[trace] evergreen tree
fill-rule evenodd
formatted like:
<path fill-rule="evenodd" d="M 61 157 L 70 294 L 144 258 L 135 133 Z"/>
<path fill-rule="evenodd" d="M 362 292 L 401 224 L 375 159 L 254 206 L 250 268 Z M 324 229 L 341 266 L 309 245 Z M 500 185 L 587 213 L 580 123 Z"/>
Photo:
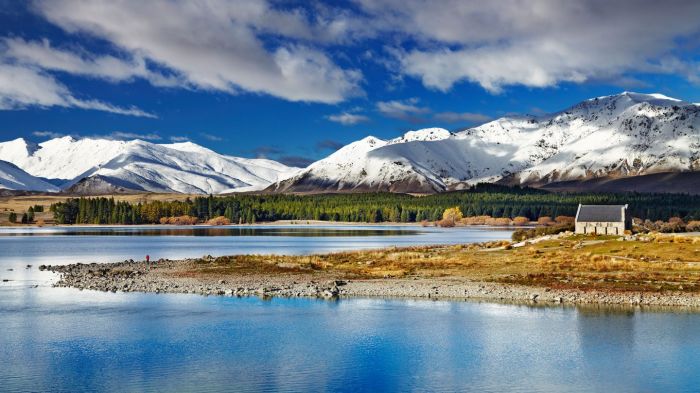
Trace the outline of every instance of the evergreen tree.
<path fill-rule="evenodd" d="M 131 224 L 158 223 L 164 217 L 191 215 L 203 221 L 223 214 L 233 222 L 248 223 L 259 221 L 320 219 L 325 220 L 357 222 L 410 222 L 426 220 L 440 220 L 446 208 L 457 207 L 468 217 L 487 214 L 496 217 L 526 216 L 534 221 L 541 216 L 574 216 L 579 203 L 590 204 L 629 204 L 632 216 L 653 221 L 677 216 L 687 219 L 700 219 L 700 196 L 681 194 L 642 194 L 634 193 L 612 194 L 573 194 L 563 193 L 557 194 L 535 189 L 489 185 L 478 185 L 470 189 L 419 197 L 403 194 L 380 193 L 305 195 L 262 195 L 244 194 L 222 197 L 206 196 L 187 199 L 183 201 L 152 201 L 134 204 L 109 198 L 74 198 L 49 206 L 56 222 L 60 224 L 91 223 Z"/>

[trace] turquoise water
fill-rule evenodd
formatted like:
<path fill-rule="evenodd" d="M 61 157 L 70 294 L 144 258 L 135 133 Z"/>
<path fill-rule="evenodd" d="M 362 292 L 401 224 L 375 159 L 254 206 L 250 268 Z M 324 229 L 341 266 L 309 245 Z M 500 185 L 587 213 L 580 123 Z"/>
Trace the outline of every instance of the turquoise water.
<path fill-rule="evenodd" d="M 157 250 L 156 255 L 187 251 L 196 255 L 259 250 L 300 253 L 386 245 L 398 242 L 427 243 L 482 240 L 509 236 L 507 232 L 408 229 L 408 233 L 396 234 L 397 228 L 384 228 L 390 232 L 331 236 L 264 235 L 226 236 L 145 236 L 54 235 L 0 236 L 0 278 L 13 277 L 0 286 L 0 391 L 427 391 L 556 392 L 567 391 L 644 392 L 698 391 L 700 384 L 700 314 L 620 308 L 543 307 L 492 303 L 381 299 L 344 299 L 333 301 L 310 299 L 264 299 L 128 293 L 107 293 L 50 287 L 51 273 L 38 272 L 35 266 L 55 253 L 60 261 L 73 257 L 85 261 L 109 259 L 121 252 L 141 255 L 145 249 Z"/>

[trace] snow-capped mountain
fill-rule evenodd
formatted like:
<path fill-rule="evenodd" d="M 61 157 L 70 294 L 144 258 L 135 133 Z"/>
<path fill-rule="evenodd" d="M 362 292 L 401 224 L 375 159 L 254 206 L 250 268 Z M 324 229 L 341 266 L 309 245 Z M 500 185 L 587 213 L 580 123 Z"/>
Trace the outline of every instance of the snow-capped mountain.
<path fill-rule="evenodd" d="M 0 158 L 11 162 L 31 175 L 51 182 L 70 192 L 87 193 L 135 191 L 194 193 L 221 193 L 233 191 L 262 189 L 271 183 L 297 169 L 267 159 L 247 159 L 222 155 L 193 143 L 155 144 L 139 140 L 125 141 L 86 138 L 77 140 L 71 137 L 61 137 L 38 144 L 29 143 L 22 138 L 0 144 Z"/>
<path fill-rule="evenodd" d="M 5 161 L 0 161 L 0 189 L 9 190 L 54 192 L 58 191 L 58 187 L 33 176 L 27 173 L 13 164 Z"/>
<path fill-rule="evenodd" d="M 669 172 L 690 172 L 700 170 L 700 106 L 657 94 L 624 93 L 590 99 L 561 112 L 545 116 L 504 117 L 455 134 L 435 128 L 409 132 L 402 137 L 386 141 L 371 137 L 347 145 L 328 157 L 311 165 L 292 177 L 273 184 L 268 190 L 280 192 L 359 191 L 434 192 L 461 188 L 481 181 L 540 186 L 556 182 L 637 176 Z"/>
<path fill-rule="evenodd" d="M 221 193 L 237 191 L 314 192 L 390 191 L 395 192 L 430 193 L 463 188 L 479 182 L 540 186 L 557 190 L 668 190 L 658 184 L 666 182 L 674 191 L 700 192 L 692 189 L 700 180 L 700 106 L 661 95 L 624 92 L 620 94 L 589 99 L 560 112 L 544 116 L 505 117 L 454 134 L 438 127 L 412 131 L 398 138 L 383 140 L 370 136 L 345 146 L 329 156 L 303 169 L 291 168 L 274 161 L 226 156 L 192 143 L 156 144 L 138 140 L 127 141 L 87 138 L 77 140 L 70 137 L 56 138 L 36 145 L 21 138 L 0 144 L 0 159 L 14 164 L 0 166 L 0 181 L 3 187 L 23 190 L 58 191 L 87 194 L 140 191 L 193 193 Z"/>

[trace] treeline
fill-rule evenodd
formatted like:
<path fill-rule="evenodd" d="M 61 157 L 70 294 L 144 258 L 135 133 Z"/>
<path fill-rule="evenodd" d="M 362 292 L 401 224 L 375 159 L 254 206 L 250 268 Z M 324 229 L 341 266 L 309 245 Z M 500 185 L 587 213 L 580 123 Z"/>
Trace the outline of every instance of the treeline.
<path fill-rule="evenodd" d="M 478 185 L 468 190 L 424 196 L 414 196 L 403 194 L 381 193 L 303 195 L 260 195 L 244 194 L 222 197 L 206 196 L 180 201 L 154 201 L 135 204 L 110 198 L 89 198 L 71 199 L 51 206 L 55 221 L 61 224 L 142 224 L 159 223 L 162 217 L 192 216 L 203 222 L 222 215 L 234 223 L 250 223 L 280 220 L 313 220 L 363 222 L 414 222 L 440 220 L 446 208 L 459 207 L 465 217 L 484 216 L 512 218 L 520 216 L 535 220 L 541 217 L 574 216 L 579 203 L 588 204 L 629 204 L 632 216 L 645 220 L 667 220 L 672 217 L 678 217 L 688 220 L 700 220 L 700 196 L 677 194 L 643 194 L 637 193 L 615 194 L 562 194 L 527 188 L 514 188 L 492 185 Z"/>

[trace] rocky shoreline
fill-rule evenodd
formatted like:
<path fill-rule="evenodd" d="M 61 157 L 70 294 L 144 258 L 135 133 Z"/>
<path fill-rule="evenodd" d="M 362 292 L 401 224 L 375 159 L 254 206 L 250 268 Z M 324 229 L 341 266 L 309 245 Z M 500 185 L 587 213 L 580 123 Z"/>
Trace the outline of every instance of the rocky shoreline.
<path fill-rule="evenodd" d="M 319 298 L 358 297 L 383 297 L 502 301 L 527 302 L 547 304 L 589 304 L 700 307 L 700 295 L 684 292 L 642 292 L 584 291 L 576 289 L 554 289 L 542 287 L 472 281 L 458 277 L 430 278 L 400 278 L 349 280 L 326 274 L 295 274 L 273 275 L 256 274 L 234 275 L 219 275 L 191 274 L 197 260 L 193 259 L 178 260 L 161 260 L 155 263 L 135 261 L 101 264 L 41 265 L 40 269 L 54 272 L 60 275 L 54 287 L 70 287 L 86 290 L 121 292 L 184 293 L 212 296 L 312 297 Z"/>

